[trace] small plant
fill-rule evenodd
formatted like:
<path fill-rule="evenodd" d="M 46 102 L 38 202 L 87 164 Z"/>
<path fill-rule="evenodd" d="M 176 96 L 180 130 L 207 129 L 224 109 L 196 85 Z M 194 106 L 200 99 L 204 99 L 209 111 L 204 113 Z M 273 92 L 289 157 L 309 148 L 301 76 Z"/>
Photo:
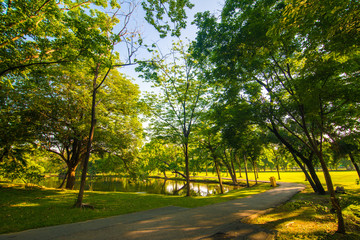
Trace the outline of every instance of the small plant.
<path fill-rule="evenodd" d="M 296 210 L 301 208 L 307 205 L 308 204 L 309 204 L 308 202 L 300 200 L 295 200 L 297 201 L 292 201 L 286 204 L 288 205 L 285 206 L 291 210 Z"/>
<path fill-rule="evenodd" d="M 324 214 L 329 213 L 328 207 L 320 204 L 314 204 L 314 206 L 316 213 L 320 214 Z"/>
<path fill-rule="evenodd" d="M 15 161 L 6 161 L 8 162 L 1 163 L 0 166 L 0 176 L 2 176 L 2 178 L 7 179 L 13 182 L 16 180 L 19 180 L 27 184 L 30 183 L 34 184 L 38 184 L 44 177 L 43 173 L 44 169 L 40 166 L 35 164 L 32 165 L 28 164 L 25 165 Z"/>

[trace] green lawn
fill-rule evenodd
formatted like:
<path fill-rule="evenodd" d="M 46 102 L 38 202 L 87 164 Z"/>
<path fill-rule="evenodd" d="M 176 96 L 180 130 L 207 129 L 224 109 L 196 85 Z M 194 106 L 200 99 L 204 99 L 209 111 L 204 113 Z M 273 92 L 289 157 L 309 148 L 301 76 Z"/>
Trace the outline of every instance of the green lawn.
<path fill-rule="evenodd" d="M 305 180 L 303 172 L 289 172 L 281 173 L 281 181 L 288 182 L 297 182 L 306 184 L 307 188 L 303 192 L 298 194 L 289 202 L 281 206 L 276 208 L 264 215 L 250 221 L 251 224 L 261 224 L 261 226 L 277 231 L 277 239 L 306 239 L 310 240 L 321 239 L 334 239 L 338 240 L 349 239 L 353 240 L 360 239 L 360 186 L 355 183 L 358 176 L 355 171 L 332 171 L 331 174 L 334 186 L 344 186 L 346 194 L 338 195 L 343 209 L 343 214 L 345 219 L 347 231 L 347 235 L 335 234 L 337 227 L 336 216 L 330 212 L 331 206 L 328 195 L 320 196 L 314 193 Z M 277 177 L 277 172 L 267 173 L 260 172 L 259 176 L 261 180 L 265 180 L 271 176 Z M 324 183 L 323 173 L 319 172 L 320 180 Z"/>
<path fill-rule="evenodd" d="M 84 202 L 94 206 L 95 210 L 87 209 L 84 210 L 72 208 L 77 195 L 77 191 L 62 190 L 38 188 L 26 188 L 22 185 L 15 185 L 4 183 L 0 183 L 0 233 L 14 232 L 34 228 L 75 222 L 123 214 L 168 206 L 178 206 L 191 208 L 248 196 L 262 192 L 270 189 L 270 184 L 264 184 L 258 185 L 250 188 L 231 191 L 224 195 L 216 195 L 208 197 L 190 197 L 163 195 L 133 193 L 111 192 L 86 192 L 85 198 Z"/>
<path fill-rule="evenodd" d="M 192 208 L 256 194 L 266 190 L 270 188 L 269 184 L 263 184 L 246 189 L 232 191 L 222 196 L 218 195 L 207 197 L 189 197 L 149 194 L 113 192 L 86 192 L 84 201 L 94 206 L 95 210 L 86 209 L 84 210 L 71 208 L 75 200 L 78 191 L 37 188 L 27 188 L 22 185 L 14 185 L 6 183 L 0 183 L 0 233 L 14 232 L 34 228 L 75 222 L 152 209 L 171 205 Z M 278 231 L 278 239 L 360 239 L 360 186 L 356 184 L 357 174 L 353 171 L 332 171 L 331 175 L 335 186 L 340 185 L 344 186 L 348 194 L 340 195 L 349 234 L 344 237 L 334 234 L 336 227 L 335 216 L 330 211 L 329 196 L 320 196 L 313 193 L 308 186 L 305 191 L 296 195 L 293 200 L 250 222 Z M 298 182 L 308 185 L 302 172 L 281 172 L 281 181 L 288 182 Z M 259 172 L 259 180 L 268 181 L 271 176 L 277 177 L 277 172 Z M 323 182 L 323 175 L 319 171 L 319 176 Z M 201 178 L 206 177 L 204 173 L 200 173 Z M 254 179 L 253 174 L 249 174 L 250 179 Z M 215 177 L 209 173 L 207 177 Z"/>
<path fill-rule="evenodd" d="M 356 171 L 332 171 L 330 172 L 333 182 L 334 186 L 344 186 L 346 190 L 346 188 L 355 190 L 360 189 L 360 185 L 356 185 L 356 179 L 359 178 Z M 308 184 L 305 180 L 305 176 L 303 172 L 298 171 L 280 172 L 280 180 L 278 180 L 278 176 L 277 172 L 263 172 L 259 171 L 259 181 L 268 181 L 271 176 L 275 177 L 277 181 L 290 182 L 295 182 L 299 183 Z M 318 172 L 318 175 L 322 183 L 325 184 L 324 176 L 322 172 Z M 249 180 L 255 180 L 253 172 L 249 172 Z M 196 175 L 202 177 L 206 177 L 206 173 L 203 172 Z M 215 174 L 209 173 L 207 177 L 217 178 Z M 221 177 L 230 178 L 224 172 Z M 246 174 L 242 173 L 242 178 L 240 179 L 245 179 L 245 175 Z M 239 173 L 237 173 L 237 177 L 239 178 Z"/>
<path fill-rule="evenodd" d="M 344 186 L 345 188 L 356 189 L 360 189 L 360 185 L 356 185 L 356 179 L 358 179 L 358 175 L 357 175 L 356 171 L 331 171 L 330 174 L 331 175 L 334 186 Z M 278 180 L 277 172 L 259 172 L 259 180 L 267 180 L 272 176 L 276 177 L 277 181 L 292 182 L 296 182 L 306 184 L 308 183 L 305 180 L 305 175 L 301 172 L 281 172 L 280 174 L 281 180 Z M 318 176 L 319 176 L 321 182 L 325 184 L 325 181 L 324 176 L 322 172 L 318 172 Z"/>

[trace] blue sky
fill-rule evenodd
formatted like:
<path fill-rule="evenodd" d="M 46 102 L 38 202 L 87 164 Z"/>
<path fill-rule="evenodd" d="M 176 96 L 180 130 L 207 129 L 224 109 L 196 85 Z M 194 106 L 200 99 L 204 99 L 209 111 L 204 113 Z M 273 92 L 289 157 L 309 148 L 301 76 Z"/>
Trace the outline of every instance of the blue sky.
<path fill-rule="evenodd" d="M 132 22 L 133 26 L 138 28 L 146 44 L 157 43 L 160 47 L 162 52 L 166 53 L 170 50 L 172 42 L 175 38 L 168 37 L 164 39 L 160 39 L 159 35 L 155 29 L 144 20 L 144 13 L 140 5 L 137 10 L 132 17 L 133 17 Z M 221 10 L 225 0 L 193 0 L 192 3 L 196 5 L 190 10 L 187 11 L 188 20 L 188 24 L 187 28 L 183 30 L 180 39 L 185 39 L 194 40 L 196 36 L 196 32 L 197 30 L 195 26 L 191 25 L 191 21 L 192 22 L 196 13 L 199 12 L 209 11 L 216 14 Z M 139 85 L 141 92 L 150 91 L 150 85 L 143 82 L 141 78 L 138 77 L 139 74 L 135 72 L 135 67 L 125 67 L 118 70 L 127 75 L 135 80 L 135 83 Z M 143 59 L 149 56 L 146 51 L 147 50 L 143 49 L 137 52 L 137 59 Z M 122 49 L 117 50 L 121 53 Z"/>

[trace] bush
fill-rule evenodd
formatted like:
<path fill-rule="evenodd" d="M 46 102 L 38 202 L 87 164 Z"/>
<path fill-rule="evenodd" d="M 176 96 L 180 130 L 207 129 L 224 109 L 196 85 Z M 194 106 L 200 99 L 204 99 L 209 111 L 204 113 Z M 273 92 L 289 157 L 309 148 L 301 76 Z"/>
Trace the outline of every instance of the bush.
<path fill-rule="evenodd" d="M 0 163 L 0 176 L 11 181 L 19 180 L 25 183 L 29 183 L 38 184 L 44 177 L 43 173 L 44 169 L 40 166 L 33 163 L 29 163 L 23 164 L 19 162 L 13 161 L 5 161 L 7 162 Z"/>

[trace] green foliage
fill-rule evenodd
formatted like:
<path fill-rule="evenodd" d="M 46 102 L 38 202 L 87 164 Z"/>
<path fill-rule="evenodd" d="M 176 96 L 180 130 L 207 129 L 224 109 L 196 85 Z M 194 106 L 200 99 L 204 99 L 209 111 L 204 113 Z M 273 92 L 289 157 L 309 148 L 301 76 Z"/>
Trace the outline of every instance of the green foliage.
<path fill-rule="evenodd" d="M 301 145 L 310 146 L 316 139 L 307 139 L 306 132 L 311 132 L 318 140 L 324 131 L 329 132 L 337 131 L 333 126 L 347 126 L 357 118 L 357 111 L 352 113 L 350 118 L 344 117 L 346 112 L 354 108 L 352 103 L 357 102 L 353 97 L 359 95 L 357 89 L 357 82 L 354 77 L 358 68 L 356 62 L 358 57 L 349 52 L 336 55 L 342 50 L 330 46 L 341 46 L 342 42 L 329 32 L 330 19 L 338 21 L 345 18 L 356 25 L 358 18 L 352 18 L 359 8 L 350 1 L 343 1 L 331 11 L 326 11 L 332 9 L 323 2 L 319 3 L 304 1 L 300 3 L 293 1 L 256 1 L 256 3 L 232 1 L 227 1 L 223 9 L 220 21 L 215 21 L 213 16 L 206 13 L 198 15 L 196 22 L 200 29 L 195 47 L 196 56 L 208 56 L 208 60 L 215 66 L 211 74 L 214 79 L 222 81 L 230 89 L 238 89 L 237 94 L 246 99 L 253 99 L 252 104 L 254 108 L 258 107 L 258 119 L 269 126 L 271 121 L 277 127 L 287 131 L 301 141 Z M 247 89 L 249 84 L 254 84 L 258 86 L 257 91 Z M 339 34 L 344 36 L 348 33 L 340 30 L 340 26 L 336 25 L 339 29 Z M 313 10 L 312 6 L 320 11 L 315 14 L 310 14 Z M 346 47 L 353 48 L 358 45 L 346 45 Z M 330 35 L 320 34 L 327 31 Z M 344 123 L 340 119 L 349 119 Z"/>
<path fill-rule="evenodd" d="M 202 82 L 196 64 L 189 54 L 189 49 L 181 42 L 173 43 L 173 47 L 169 55 L 163 55 L 157 50 L 153 52 L 153 58 L 151 62 L 142 62 L 136 70 L 142 72 L 141 77 L 147 81 L 152 83 L 154 88 L 157 88 L 160 92 L 148 94 L 145 98 L 153 116 L 152 123 L 155 131 L 154 135 L 160 135 L 167 138 L 182 144 L 186 142 L 194 125 L 201 111 L 201 108 L 205 106 L 206 102 L 205 96 L 206 90 L 206 86 Z"/>
<path fill-rule="evenodd" d="M 12 84 L 12 88 L 4 91 L 4 101 L 6 108 L 2 109 L 0 112 L 8 122 L 3 122 L 4 126 L 3 131 L 10 134 L 13 138 L 13 142 L 9 142 L 12 138 L 5 138 L 1 146 L 10 146 L 18 142 L 33 142 L 50 152 L 54 153 L 70 167 L 76 167 L 84 155 L 88 136 L 91 110 L 89 106 L 90 96 L 88 90 L 92 84 L 88 80 L 91 75 L 91 66 L 84 63 L 77 63 L 77 65 L 55 66 L 39 69 L 28 74 L 27 78 L 20 78 Z M 130 162 L 130 157 L 141 142 L 142 127 L 137 117 L 141 111 L 141 107 L 138 103 L 139 93 L 138 87 L 115 70 L 110 73 L 107 81 L 98 94 L 100 100 L 97 107 L 99 131 L 95 135 L 96 139 L 94 147 L 94 151 L 102 154 L 108 152 L 118 155 Z M 12 116 L 16 121 L 7 118 L 8 111 L 12 111 Z M 19 128 L 12 130 L 14 126 Z"/>
<path fill-rule="evenodd" d="M 1 1 L 0 6 L 0 95 L 0 130 L 1 135 L 0 142 L 0 162 L 4 161 L 6 156 L 11 149 L 25 143 L 35 143 L 47 150 L 58 155 L 67 165 L 73 171 L 85 155 L 90 125 L 91 113 L 89 88 L 98 94 L 99 103 L 93 105 L 97 112 L 96 119 L 99 130 L 95 132 L 94 152 L 100 155 L 115 154 L 117 161 L 122 161 L 128 170 L 136 158 L 136 149 L 141 142 L 142 127 L 137 117 L 142 108 L 138 102 L 139 91 L 136 86 L 112 68 L 125 65 L 119 60 L 119 53 L 114 52 L 114 46 L 121 41 L 130 44 L 132 50 L 138 46 L 132 42 L 139 35 L 129 30 L 128 24 L 135 7 L 132 3 L 120 3 L 114 0 L 78 1 L 31 1 Z M 166 14 L 176 26 L 173 30 L 173 35 L 179 35 L 181 28 L 185 27 L 185 8 L 193 6 L 187 1 L 164 1 L 160 3 L 153 1 L 143 1 L 143 7 L 148 14 L 146 20 L 155 26 L 163 35 L 172 29 L 166 21 L 162 24 L 158 24 Z M 152 10 L 153 5 L 158 13 L 154 16 Z M 121 8 L 128 12 L 121 14 Z M 130 4 L 126 9 L 125 4 Z"/>
<path fill-rule="evenodd" d="M 162 38 L 166 37 L 169 31 L 171 32 L 171 36 L 175 36 L 179 37 L 181 33 L 181 29 L 186 28 L 186 18 L 187 18 L 185 10 L 187 8 L 191 9 L 194 5 L 188 0 L 165 0 L 161 1 L 153 0 L 142 1 L 142 5 L 146 13 L 145 19 L 152 25 L 156 28 Z M 174 24 L 174 29 L 171 29 L 170 24 Z"/>
<path fill-rule="evenodd" d="M 294 157 L 301 159 L 302 163 L 297 161 L 298 165 L 306 164 L 309 169 L 319 160 L 324 172 L 330 193 L 334 195 L 332 180 L 328 173 L 329 162 L 337 165 L 337 159 L 333 159 L 327 150 L 328 142 L 333 142 L 336 137 L 348 135 L 352 131 L 357 132 L 359 124 L 358 97 L 358 54 L 353 54 L 359 50 L 358 42 L 344 43 L 341 38 L 347 39 L 354 28 L 347 26 L 349 32 L 344 31 L 338 21 L 345 20 L 352 26 L 358 24 L 358 17 L 353 17 L 359 10 L 359 5 L 345 0 L 339 4 L 332 2 L 329 7 L 325 2 L 305 1 L 274 1 L 262 0 L 253 2 L 228 0 L 225 4 L 219 19 L 207 13 L 198 14 L 195 21 L 199 28 L 197 40 L 194 45 L 196 57 L 204 63 L 209 63 L 213 69 L 208 72 L 212 80 L 220 81 L 226 89 L 231 89 L 233 98 L 227 98 L 227 103 L 237 98 L 249 103 L 256 117 L 256 122 L 262 129 L 269 130 L 284 144 Z M 314 190 L 323 192 L 315 174 L 310 170 L 312 174 Z M 339 231 L 345 232 L 341 219 L 341 212 L 338 210 L 339 224 Z M 311 14 L 314 9 L 318 10 L 315 14 Z M 335 26 L 330 25 L 334 20 Z"/>
<path fill-rule="evenodd" d="M 37 163 L 34 159 L 34 150 L 30 149 L 30 150 L 23 147 L 21 148 L 12 148 L 6 157 L 5 155 L 2 162 L 0 162 L 0 174 L 1 178 L 6 179 L 13 181 L 21 181 L 25 183 L 29 183 L 38 184 L 44 177 L 45 169 Z"/>
<path fill-rule="evenodd" d="M 0 62 L 0 77 L 6 76 L 8 79 L 12 79 L 14 75 L 24 71 L 28 67 L 39 65 L 47 65 L 72 61 L 81 56 L 87 56 L 94 53 L 99 54 L 103 53 L 109 43 L 106 37 L 100 32 L 107 32 L 112 26 L 117 18 L 111 19 L 102 12 L 97 10 L 88 12 L 90 11 L 85 10 L 91 6 L 104 7 L 108 6 L 106 0 L 80 2 L 78 1 L 61 1 L 57 2 L 53 1 L 32 1 L 3 1 L 0 6 L 1 13 L 0 18 L 1 25 L 0 50 L 1 61 Z"/>
<path fill-rule="evenodd" d="M 156 171 L 166 172 L 167 171 L 183 171 L 183 161 L 182 157 L 183 155 L 181 147 L 174 144 L 168 143 L 164 140 L 154 138 L 150 142 L 145 144 L 141 150 L 140 155 L 142 167 L 140 168 L 144 169 L 147 174 Z"/>
<path fill-rule="evenodd" d="M 146 95 L 146 100 L 153 118 L 151 123 L 152 131 L 152 135 L 158 136 L 168 140 L 168 141 L 182 146 L 184 155 L 185 169 L 185 174 L 189 186 L 189 144 L 192 138 L 191 135 L 194 127 L 198 122 L 201 114 L 208 104 L 207 85 L 198 71 L 199 67 L 198 63 L 191 57 L 189 48 L 180 41 L 173 44 L 173 47 L 169 55 L 162 55 L 161 51 L 153 51 L 153 58 L 151 62 L 142 62 L 136 70 L 144 73 L 141 76 L 147 81 L 152 82 L 154 87 L 158 87 L 159 92 Z M 189 190 L 187 195 L 190 195 Z"/>

